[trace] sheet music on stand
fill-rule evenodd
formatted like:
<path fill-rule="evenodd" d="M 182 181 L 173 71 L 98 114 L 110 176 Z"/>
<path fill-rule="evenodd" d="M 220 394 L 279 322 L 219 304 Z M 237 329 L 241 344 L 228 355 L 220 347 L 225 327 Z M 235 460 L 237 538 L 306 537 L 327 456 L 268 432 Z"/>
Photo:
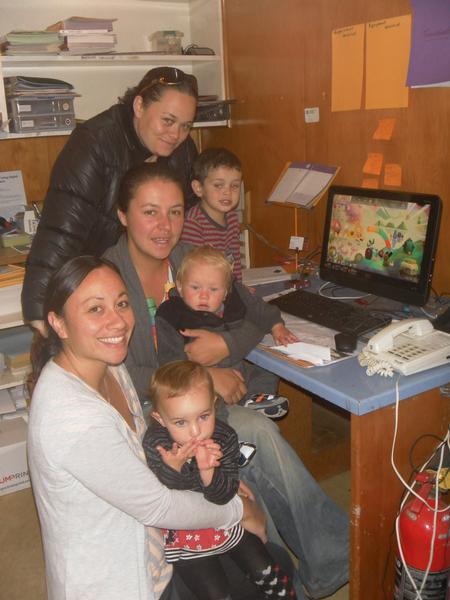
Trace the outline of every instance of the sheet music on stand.
<path fill-rule="evenodd" d="M 341 167 L 329 166 L 305 162 L 289 162 L 286 165 L 280 177 L 274 187 L 267 201 L 308 209 L 313 208 L 317 203 L 331 184 Z"/>

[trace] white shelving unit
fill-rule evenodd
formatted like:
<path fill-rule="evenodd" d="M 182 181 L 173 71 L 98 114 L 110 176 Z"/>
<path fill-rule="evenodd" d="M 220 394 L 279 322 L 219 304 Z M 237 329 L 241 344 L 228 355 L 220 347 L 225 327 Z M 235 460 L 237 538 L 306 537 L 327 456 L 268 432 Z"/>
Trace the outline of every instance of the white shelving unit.
<path fill-rule="evenodd" d="M 216 94 L 221 99 L 226 99 L 223 57 L 222 9 L 220 0 L 92 0 L 79 0 L 75 3 L 71 0 L 15 0 L 0 0 L 1 22 L 0 34 L 19 29 L 37 30 L 42 29 L 57 21 L 74 15 L 78 16 L 116 18 L 113 29 L 118 41 L 116 51 L 128 54 L 67 56 L 0 56 L 0 112 L 7 115 L 3 81 L 4 77 L 19 75 L 57 78 L 70 82 L 81 97 L 75 98 L 75 112 L 78 119 L 87 119 L 114 104 L 127 88 L 134 86 L 149 69 L 158 66 L 175 66 L 198 77 L 200 94 Z M 183 32 L 182 45 L 195 44 L 212 48 L 216 54 L 211 56 L 163 55 L 144 54 L 151 50 L 149 36 L 157 30 L 178 30 Z M 31 137 L 37 134 L 7 134 L 6 137 Z M 65 132 L 57 131 L 52 134 L 59 135 Z M 207 125 L 226 124 L 222 122 Z"/>
<path fill-rule="evenodd" d="M 21 312 L 16 312 L 6 315 L 2 315 L 0 318 L 0 330 L 12 329 L 14 328 L 18 332 L 22 332 L 25 326 L 23 321 Z M 14 387 L 25 383 L 27 373 L 12 374 L 9 370 L 0 371 L 0 390 Z M 2 351 L 1 336 L 0 338 L 0 352 Z"/>

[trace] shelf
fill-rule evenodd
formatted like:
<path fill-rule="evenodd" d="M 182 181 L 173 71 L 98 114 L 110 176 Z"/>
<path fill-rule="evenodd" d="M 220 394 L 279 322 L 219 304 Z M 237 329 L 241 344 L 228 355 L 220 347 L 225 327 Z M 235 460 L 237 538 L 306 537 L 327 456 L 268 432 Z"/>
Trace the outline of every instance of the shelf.
<path fill-rule="evenodd" d="M 113 30 L 118 38 L 114 53 L 97 53 L 77 55 L 65 54 L 0 56 L 0 110 L 5 121 L 8 110 L 2 78 L 17 75 L 62 79 L 71 83 L 77 94 L 75 101 L 75 116 L 81 120 L 86 120 L 106 110 L 122 96 L 126 90 L 135 86 L 149 69 L 165 65 L 175 67 L 195 76 L 198 82 L 200 93 L 204 95 L 215 95 L 222 100 L 227 98 L 223 59 L 222 0 L 131 0 L 112 4 L 107 0 L 79 0 L 82 4 L 88 6 L 90 16 L 115 17 Z M 8 1 L 2 12 L 2 26 L 6 32 L 17 29 L 19 24 L 21 29 L 44 29 L 55 20 L 56 13 L 60 16 L 73 14 L 73 3 L 69 0 L 42 0 L 24 0 L 20 3 Z M 216 55 L 153 54 L 150 39 L 152 32 L 169 29 L 183 32 L 183 46 L 194 44 L 212 49 Z M 43 132 L 0 133 L 0 140 L 67 135 L 71 132 L 51 130 Z M 229 125 L 221 121 L 208 123 L 194 124 L 196 128 Z"/>
<path fill-rule="evenodd" d="M 174 66 L 184 64 L 191 65 L 201 63 L 208 63 L 221 62 L 221 57 L 217 55 L 205 55 L 201 56 L 168 54 L 170 55 L 133 52 L 123 54 L 119 53 L 111 55 L 110 54 L 76 55 L 65 56 L 61 55 L 40 55 L 0 56 L 0 61 L 4 71 L 11 69 L 16 70 L 18 66 L 25 68 L 37 68 L 41 69 L 47 67 L 51 68 L 80 67 L 115 67 L 135 65 L 140 67 L 144 64 L 152 64 Z"/>
<path fill-rule="evenodd" d="M 21 373 L 13 375 L 10 371 L 7 370 L 0 373 L 0 390 L 9 388 L 24 384 L 26 381 L 29 370 Z M 31 365 L 30 368 L 31 371 Z"/>
<path fill-rule="evenodd" d="M 23 317 L 21 312 L 15 312 L 17 313 L 12 313 L 4 315 L 0 315 L 0 330 L 24 325 Z"/>
<path fill-rule="evenodd" d="M 0 132 L 0 140 L 25 138 L 38 137 L 65 136 L 69 136 L 72 132 L 72 130 L 62 130 L 58 131 L 50 131 L 44 132 L 44 131 L 24 133 L 14 133 Z"/>

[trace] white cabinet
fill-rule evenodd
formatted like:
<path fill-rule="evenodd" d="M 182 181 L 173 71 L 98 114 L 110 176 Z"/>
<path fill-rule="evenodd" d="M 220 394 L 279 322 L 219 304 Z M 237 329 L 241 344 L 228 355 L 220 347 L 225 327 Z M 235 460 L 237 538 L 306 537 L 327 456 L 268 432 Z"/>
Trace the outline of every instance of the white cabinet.
<path fill-rule="evenodd" d="M 75 15 L 80 16 L 116 18 L 113 29 L 118 41 L 116 51 L 124 54 L 93 56 L 0 56 L 0 111 L 6 116 L 6 105 L 2 77 L 17 75 L 58 78 L 72 83 L 80 97 L 75 99 L 75 112 L 78 119 L 87 119 L 114 104 L 127 88 L 135 85 L 150 68 L 165 65 L 177 67 L 196 76 L 198 80 L 200 94 L 217 94 L 220 100 L 226 98 L 223 58 L 222 9 L 220 0 L 79 0 L 75 2 L 68 0 L 0 0 L 1 34 L 17 29 L 40 30 L 59 20 Z M 148 37 L 157 30 L 178 30 L 183 32 L 182 46 L 194 44 L 213 48 L 215 55 L 210 56 L 162 55 L 141 54 L 152 49 Z M 31 134 L 9 134 L 9 137 L 23 137 Z"/>

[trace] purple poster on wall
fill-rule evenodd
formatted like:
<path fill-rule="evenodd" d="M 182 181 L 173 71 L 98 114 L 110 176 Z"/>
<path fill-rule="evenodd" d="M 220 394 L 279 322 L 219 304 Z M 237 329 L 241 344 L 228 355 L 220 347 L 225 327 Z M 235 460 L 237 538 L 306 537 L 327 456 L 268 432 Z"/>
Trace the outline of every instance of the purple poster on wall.
<path fill-rule="evenodd" d="M 407 81 L 409 87 L 437 85 L 450 85 L 450 0 L 411 0 L 413 15 L 413 23 L 411 49 Z"/>

